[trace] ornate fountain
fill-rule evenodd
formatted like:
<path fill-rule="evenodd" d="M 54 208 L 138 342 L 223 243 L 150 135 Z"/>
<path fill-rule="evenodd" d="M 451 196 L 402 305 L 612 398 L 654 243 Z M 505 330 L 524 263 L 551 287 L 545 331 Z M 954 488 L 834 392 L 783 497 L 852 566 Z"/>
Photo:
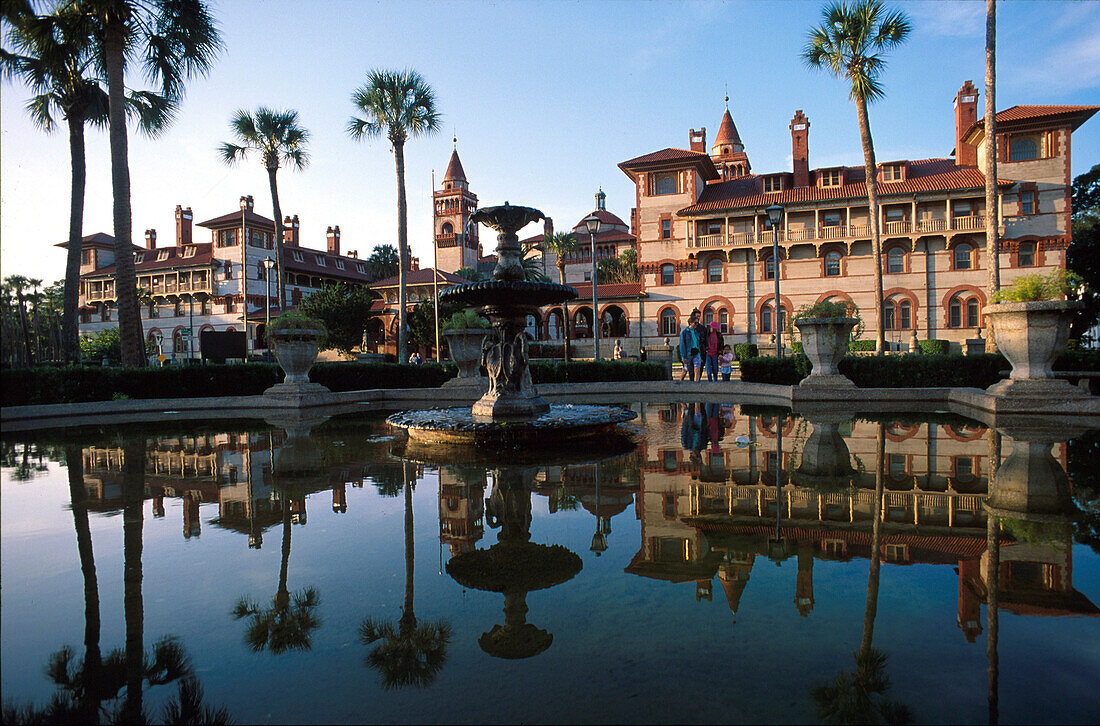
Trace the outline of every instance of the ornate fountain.
<path fill-rule="evenodd" d="M 635 412 L 614 407 L 582 405 L 551 406 L 539 395 L 532 382 L 528 366 L 527 316 L 542 306 L 558 304 L 578 297 L 575 289 L 565 285 L 524 280 L 522 249 L 516 232 L 528 224 L 545 218 L 538 209 L 505 204 L 480 209 L 471 216 L 472 223 L 482 223 L 498 231 L 497 261 L 492 280 L 455 286 L 440 293 L 440 301 L 475 308 L 491 322 L 491 329 L 483 342 L 481 360 L 488 373 L 488 391 L 469 409 L 420 410 L 401 412 L 389 417 L 389 423 L 406 431 L 411 441 L 428 444 L 469 446 L 490 443 L 514 445 L 546 441 L 548 431 L 558 443 L 605 434 L 617 424 L 635 418 Z"/>

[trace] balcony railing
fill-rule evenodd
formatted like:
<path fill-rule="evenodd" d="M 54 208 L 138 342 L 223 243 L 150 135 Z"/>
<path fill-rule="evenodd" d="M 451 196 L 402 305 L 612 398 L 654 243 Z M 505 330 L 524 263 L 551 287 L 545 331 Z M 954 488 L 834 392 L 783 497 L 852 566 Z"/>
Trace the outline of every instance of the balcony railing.
<path fill-rule="evenodd" d="M 985 215 L 972 215 L 963 217 L 955 217 L 950 220 L 942 219 L 903 220 L 885 222 L 881 230 L 884 235 L 904 235 L 951 231 L 982 231 L 985 226 Z M 822 241 L 852 238 L 869 238 L 871 233 L 870 224 L 825 225 L 818 227 L 783 229 L 779 230 L 779 242 L 785 243 Z M 687 241 L 690 248 L 710 248 L 772 243 L 772 230 L 762 229 L 755 232 L 733 232 L 726 235 L 718 234 L 699 235 Z"/>

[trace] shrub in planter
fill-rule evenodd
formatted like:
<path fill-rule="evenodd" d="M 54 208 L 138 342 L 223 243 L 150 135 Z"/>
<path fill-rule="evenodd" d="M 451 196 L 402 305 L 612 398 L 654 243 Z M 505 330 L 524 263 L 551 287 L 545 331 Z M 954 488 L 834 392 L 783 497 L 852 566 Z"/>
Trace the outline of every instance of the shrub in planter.
<path fill-rule="evenodd" d="M 299 311 L 293 310 L 284 313 L 272 322 L 270 335 L 278 362 L 286 374 L 283 383 L 293 386 L 305 386 L 309 384 L 309 372 L 317 356 L 319 343 L 328 333 L 322 322 Z"/>
<path fill-rule="evenodd" d="M 876 342 L 872 340 L 851 340 L 849 343 L 849 351 L 854 352 L 872 352 L 876 350 Z"/>
<path fill-rule="evenodd" d="M 919 340 L 918 345 L 920 353 L 928 355 L 947 355 L 950 350 L 950 346 L 949 342 L 945 340 L 932 339 L 930 340 Z"/>
<path fill-rule="evenodd" d="M 860 322 L 855 306 L 847 301 L 835 302 L 821 302 L 802 308 L 794 317 L 793 325 L 798 328 L 802 339 L 802 348 L 811 362 L 812 368 L 810 375 L 800 382 L 799 386 L 839 388 L 855 386 L 838 370 L 837 365 L 847 352 L 852 332 Z"/>
<path fill-rule="evenodd" d="M 489 321 L 479 315 L 472 309 L 468 308 L 455 313 L 442 324 L 443 335 L 446 339 L 452 360 L 457 364 L 459 372 L 456 383 L 475 383 L 480 377 L 480 364 L 483 344 L 490 327 Z"/>

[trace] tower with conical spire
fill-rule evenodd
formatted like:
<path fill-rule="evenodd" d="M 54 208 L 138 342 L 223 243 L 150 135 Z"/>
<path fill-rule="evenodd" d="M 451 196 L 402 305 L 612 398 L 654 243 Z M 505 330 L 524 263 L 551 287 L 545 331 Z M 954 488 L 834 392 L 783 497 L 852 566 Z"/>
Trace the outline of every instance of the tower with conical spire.
<path fill-rule="evenodd" d="M 722 176 L 723 180 L 727 180 L 748 174 L 751 167 L 728 106 L 729 99 L 728 94 L 725 98 L 726 108 L 719 129 L 711 149 L 710 155 Z"/>
<path fill-rule="evenodd" d="M 455 146 L 443 179 L 441 189 L 433 191 L 434 205 L 434 240 L 437 247 L 437 266 L 439 270 L 452 273 L 463 267 L 476 267 L 478 258 L 478 225 L 470 223 L 470 216 L 477 210 L 478 199 L 470 190 L 457 150 L 457 138 L 454 138 Z"/>

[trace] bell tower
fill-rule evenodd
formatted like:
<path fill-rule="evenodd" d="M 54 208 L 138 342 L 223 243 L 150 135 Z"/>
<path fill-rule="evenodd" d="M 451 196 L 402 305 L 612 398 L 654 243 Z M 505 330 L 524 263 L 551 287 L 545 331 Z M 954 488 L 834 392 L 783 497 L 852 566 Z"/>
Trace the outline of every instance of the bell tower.
<path fill-rule="evenodd" d="M 470 192 L 461 162 L 457 153 L 457 139 L 454 139 L 455 146 L 442 182 L 442 189 L 433 191 L 434 209 L 434 241 L 437 248 L 437 266 L 442 271 L 452 273 L 463 267 L 477 267 L 479 241 L 477 224 L 470 224 L 470 217 L 476 211 L 478 202 L 477 196 Z"/>
<path fill-rule="evenodd" d="M 750 174 L 750 163 L 728 107 L 729 99 L 728 94 L 725 98 L 726 106 L 719 130 L 711 149 L 710 155 L 716 166 L 722 175 L 723 181 Z"/>

